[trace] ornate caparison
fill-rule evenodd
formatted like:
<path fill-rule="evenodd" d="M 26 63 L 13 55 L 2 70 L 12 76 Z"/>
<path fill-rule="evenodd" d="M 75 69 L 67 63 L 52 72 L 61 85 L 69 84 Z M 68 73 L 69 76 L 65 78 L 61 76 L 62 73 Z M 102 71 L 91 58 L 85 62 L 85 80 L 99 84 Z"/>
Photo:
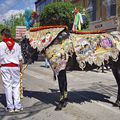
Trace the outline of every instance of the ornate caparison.
<path fill-rule="evenodd" d="M 30 43 L 33 48 L 38 48 L 39 51 L 42 51 L 45 47 L 45 54 L 47 57 L 49 61 L 51 66 L 55 73 L 59 73 L 60 70 L 65 69 L 66 65 L 68 61 L 69 56 L 73 56 L 72 55 L 75 51 L 77 62 L 79 63 L 79 67 L 82 69 L 84 69 L 86 67 L 86 63 L 89 63 L 90 65 L 94 64 L 98 66 L 101 66 L 105 61 L 109 61 L 109 58 L 112 58 L 113 60 L 117 60 L 119 54 L 120 48 L 120 33 L 116 31 L 116 32 L 109 33 L 105 33 L 105 31 L 98 31 L 88 32 L 90 31 L 73 32 L 69 33 L 68 37 L 65 39 L 59 39 L 62 41 L 57 44 L 52 44 L 50 43 L 56 39 L 56 37 L 61 37 L 61 35 L 58 35 L 67 28 L 67 26 L 64 26 L 60 25 L 61 26 L 44 26 L 27 31 L 26 35 L 29 39 Z M 66 33 L 63 33 L 63 37 L 64 35 Z M 46 46 L 50 45 L 49 46 L 49 47 Z"/>
<path fill-rule="evenodd" d="M 39 51 L 41 51 L 51 43 L 56 37 L 60 32 L 66 28 L 68 27 L 64 25 L 58 25 L 56 26 L 42 26 L 38 28 L 35 28 L 31 29 L 26 32 L 26 37 L 29 38 L 30 44 L 33 48 L 38 48 Z"/>
<path fill-rule="evenodd" d="M 71 38 L 77 58 L 76 58 L 79 64 L 79 66 L 82 70 L 83 69 L 86 67 L 86 63 L 89 63 L 90 65 L 94 64 L 98 66 L 101 66 L 105 61 L 109 61 L 109 58 L 112 58 L 113 60 L 117 60 L 119 52 L 119 50 L 117 48 L 116 40 L 120 45 L 120 41 L 119 39 L 115 39 L 114 36 L 111 35 L 107 33 L 98 33 L 100 34 L 91 33 L 87 34 L 83 33 L 85 34 L 77 33 L 71 33 Z"/>

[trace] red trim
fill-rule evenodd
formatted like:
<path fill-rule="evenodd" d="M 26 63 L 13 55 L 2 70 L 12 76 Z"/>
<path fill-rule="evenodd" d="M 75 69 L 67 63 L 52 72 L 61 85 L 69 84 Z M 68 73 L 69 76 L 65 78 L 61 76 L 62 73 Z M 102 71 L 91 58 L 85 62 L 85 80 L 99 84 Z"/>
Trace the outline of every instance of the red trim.
<path fill-rule="evenodd" d="M 67 29 L 69 28 L 65 25 L 57 25 L 53 26 L 41 26 L 37 28 L 30 29 L 30 32 L 40 31 L 40 30 L 53 28 L 67 28 Z"/>
<path fill-rule="evenodd" d="M 5 64 L 1 64 L 1 67 L 18 67 L 18 64 L 12 63 L 7 63 Z"/>
<path fill-rule="evenodd" d="M 106 31 L 104 30 L 101 30 L 97 31 L 73 31 L 70 33 L 81 34 L 97 34 L 106 33 Z"/>
<path fill-rule="evenodd" d="M 73 31 L 70 33 L 81 34 L 95 34 L 106 33 L 107 30 L 116 29 L 114 28 L 110 28 L 108 29 L 102 30 L 88 31 Z M 37 28 L 34 28 L 30 29 L 30 32 L 34 32 L 46 29 L 55 28 L 67 28 L 67 29 L 69 28 L 65 25 L 56 25 L 54 26 L 41 26 Z"/>

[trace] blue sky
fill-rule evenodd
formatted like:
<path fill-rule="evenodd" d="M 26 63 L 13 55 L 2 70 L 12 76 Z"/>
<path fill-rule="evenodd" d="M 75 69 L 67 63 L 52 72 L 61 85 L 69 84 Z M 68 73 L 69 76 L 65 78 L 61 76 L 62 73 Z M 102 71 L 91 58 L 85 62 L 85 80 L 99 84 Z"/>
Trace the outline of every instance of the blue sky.
<path fill-rule="evenodd" d="M 0 0 L 0 22 L 4 21 L 2 20 L 4 19 L 8 19 L 10 15 L 11 17 L 11 14 L 15 14 L 19 13 L 24 12 L 24 11 L 26 8 L 30 8 L 34 10 L 35 8 L 35 3 L 34 5 L 35 0 Z"/>

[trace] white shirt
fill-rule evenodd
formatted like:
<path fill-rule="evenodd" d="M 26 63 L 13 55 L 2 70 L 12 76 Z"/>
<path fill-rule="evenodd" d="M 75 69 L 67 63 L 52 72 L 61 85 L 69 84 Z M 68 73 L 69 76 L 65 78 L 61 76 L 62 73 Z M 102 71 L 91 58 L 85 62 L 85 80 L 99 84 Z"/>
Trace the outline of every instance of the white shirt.
<path fill-rule="evenodd" d="M 19 64 L 19 60 L 22 60 L 22 57 L 21 48 L 18 43 L 15 43 L 13 49 L 10 51 L 7 46 L 5 42 L 0 42 L 0 64 L 12 63 L 10 62 L 17 64 Z"/>

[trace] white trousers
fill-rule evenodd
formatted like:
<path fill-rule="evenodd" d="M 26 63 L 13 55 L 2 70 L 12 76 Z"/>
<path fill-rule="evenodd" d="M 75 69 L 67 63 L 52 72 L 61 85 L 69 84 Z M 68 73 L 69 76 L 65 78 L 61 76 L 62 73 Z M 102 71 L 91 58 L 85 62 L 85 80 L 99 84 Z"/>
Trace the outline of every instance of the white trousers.
<path fill-rule="evenodd" d="M 20 109 L 22 107 L 20 101 L 20 68 L 18 67 L 1 67 L 1 71 L 2 79 L 5 91 L 6 100 L 7 106 L 7 108 L 14 109 Z"/>
<path fill-rule="evenodd" d="M 46 57 L 45 59 L 45 67 L 49 67 L 50 65 Z"/>

